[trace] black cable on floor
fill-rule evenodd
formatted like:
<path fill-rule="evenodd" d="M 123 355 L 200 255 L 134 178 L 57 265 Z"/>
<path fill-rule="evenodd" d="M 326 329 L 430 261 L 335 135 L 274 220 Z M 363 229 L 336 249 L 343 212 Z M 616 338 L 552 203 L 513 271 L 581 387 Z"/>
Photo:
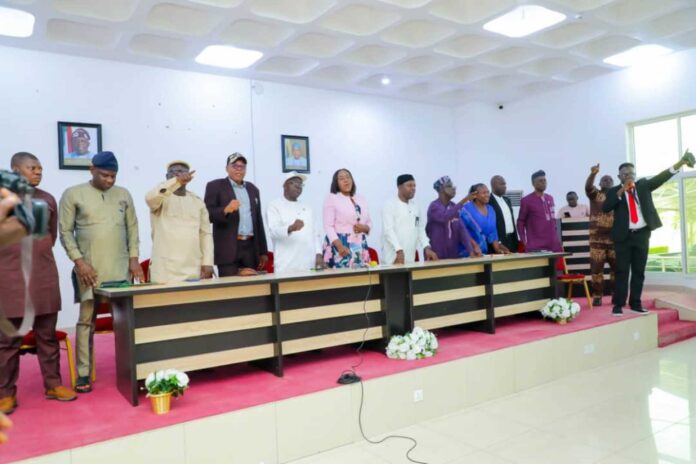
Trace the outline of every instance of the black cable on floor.
<path fill-rule="evenodd" d="M 413 445 L 406 451 L 406 458 L 411 462 L 415 464 L 429 464 L 425 461 L 419 461 L 409 455 L 418 445 L 417 440 L 409 436 L 395 435 L 389 435 L 379 440 L 372 440 L 368 438 L 364 431 L 362 421 L 362 413 L 364 402 L 364 386 L 362 380 L 356 373 L 356 369 L 361 366 L 364 360 L 364 356 L 362 350 L 366 342 L 366 336 L 369 329 L 369 318 L 366 307 L 368 301 L 372 290 L 372 275 L 371 268 L 367 267 L 368 279 L 368 287 L 365 298 L 363 302 L 363 312 L 365 316 L 367 325 L 363 333 L 362 340 L 356 350 L 359 357 L 359 362 L 341 373 L 342 378 L 345 374 L 351 374 L 356 378 L 360 385 L 360 400 L 358 420 L 359 428 L 361 434 L 364 440 L 371 444 L 375 445 L 380 444 L 390 439 L 402 439 L 410 441 Z"/>

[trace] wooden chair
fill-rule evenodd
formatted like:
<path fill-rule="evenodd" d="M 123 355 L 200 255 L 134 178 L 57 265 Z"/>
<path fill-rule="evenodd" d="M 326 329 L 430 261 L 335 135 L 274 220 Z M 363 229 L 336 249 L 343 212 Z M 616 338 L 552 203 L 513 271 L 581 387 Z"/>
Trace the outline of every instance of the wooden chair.
<path fill-rule="evenodd" d="M 56 329 L 56 337 L 61 348 L 66 350 L 68 365 L 69 369 L 71 385 L 74 389 L 76 380 L 76 374 L 75 361 L 71 342 L 67 333 Z M 19 351 L 21 356 L 22 355 L 30 353 L 36 353 L 36 339 L 33 330 L 31 330 L 21 339 Z"/>
<path fill-rule="evenodd" d="M 573 284 L 582 284 L 584 287 L 585 294 L 587 298 L 589 308 L 592 309 L 592 299 L 587 282 L 587 277 L 583 274 L 572 274 L 568 273 L 567 265 L 565 257 L 558 257 L 556 264 L 556 270 L 563 273 L 558 275 L 557 276 L 557 281 L 567 284 L 567 298 L 571 300 L 572 296 Z"/>

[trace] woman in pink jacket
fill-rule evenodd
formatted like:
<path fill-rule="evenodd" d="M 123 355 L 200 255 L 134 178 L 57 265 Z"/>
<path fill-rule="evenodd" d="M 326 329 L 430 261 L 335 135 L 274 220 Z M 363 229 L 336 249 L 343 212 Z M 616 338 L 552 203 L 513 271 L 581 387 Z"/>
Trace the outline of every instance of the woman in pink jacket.
<path fill-rule="evenodd" d="M 339 169 L 334 173 L 331 186 L 331 193 L 326 197 L 323 208 L 323 220 L 326 237 L 324 243 L 324 260 L 328 267 L 339 268 L 346 268 L 365 265 L 369 265 L 370 260 L 366 236 L 370 231 L 372 224 L 367 203 L 362 196 L 356 194 L 356 187 L 351 173 L 346 169 Z"/>

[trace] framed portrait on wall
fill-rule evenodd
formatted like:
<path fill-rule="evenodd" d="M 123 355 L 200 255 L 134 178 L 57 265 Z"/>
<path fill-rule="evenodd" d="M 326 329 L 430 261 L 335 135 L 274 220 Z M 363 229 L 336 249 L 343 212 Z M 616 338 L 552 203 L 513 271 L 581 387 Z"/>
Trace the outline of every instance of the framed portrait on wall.
<path fill-rule="evenodd" d="M 304 136 L 285 135 L 281 135 L 282 168 L 282 172 L 287 172 L 296 171 L 302 173 L 310 173 L 310 161 L 309 138 Z"/>
<path fill-rule="evenodd" d="M 91 160 L 93 156 L 102 150 L 102 124 L 67 122 L 58 122 L 58 135 L 59 169 L 70 169 L 87 170 L 91 164 Z"/>

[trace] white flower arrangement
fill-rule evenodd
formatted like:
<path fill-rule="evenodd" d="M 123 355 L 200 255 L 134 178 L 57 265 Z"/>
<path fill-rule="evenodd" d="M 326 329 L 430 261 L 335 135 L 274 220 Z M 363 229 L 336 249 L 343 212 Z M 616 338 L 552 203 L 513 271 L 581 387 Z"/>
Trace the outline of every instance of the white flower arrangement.
<path fill-rule="evenodd" d="M 433 333 L 416 326 L 411 333 L 409 332 L 402 336 L 398 335 L 392 336 L 386 349 L 386 355 L 392 359 L 402 359 L 411 360 L 427 358 L 435 355 L 439 346 L 436 338 Z"/>
<path fill-rule="evenodd" d="M 540 311 L 543 317 L 551 319 L 555 321 L 564 320 L 570 321 L 578 315 L 580 311 L 580 305 L 577 303 L 565 298 L 556 299 L 550 300 Z"/>
<path fill-rule="evenodd" d="M 147 396 L 168 393 L 170 393 L 174 396 L 183 395 L 185 389 L 189 388 L 189 378 L 187 374 L 175 369 L 169 369 L 165 370 L 160 370 L 149 374 L 145 381 L 145 386 L 148 392 Z"/>

